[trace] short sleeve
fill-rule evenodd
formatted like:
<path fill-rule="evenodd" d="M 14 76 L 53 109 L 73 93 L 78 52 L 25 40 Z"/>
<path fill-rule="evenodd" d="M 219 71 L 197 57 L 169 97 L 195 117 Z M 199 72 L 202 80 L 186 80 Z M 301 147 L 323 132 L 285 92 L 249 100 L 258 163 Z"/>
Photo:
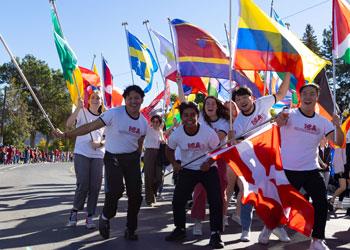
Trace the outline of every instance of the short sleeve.
<path fill-rule="evenodd" d="M 214 149 L 215 148 L 219 145 L 220 141 L 218 136 L 216 132 L 212 129 L 209 130 L 209 135 L 208 139 L 209 141 L 209 145 L 210 149 Z"/>
<path fill-rule="evenodd" d="M 99 118 L 101 119 L 106 126 L 111 126 L 112 123 L 115 110 L 116 109 L 112 109 L 108 110 L 101 114 Z"/>
<path fill-rule="evenodd" d="M 256 101 L 256 105 L 259 105 L 260 108 L 266 111 L 269 111 L 271 108 L 276 102 L 276 97 L 273 95 L 267 95 L 269 96 L 264 96 L 257 99 Z"/>
<path fill-rule="evenodd" d="M 83 111 L 81 108 L 76 118 L 76 127 L 82 126 L 81 125 L 84 123 L 83 120 L 84 122 L 83 117 Z"/>
<path fill-rule="evenodd" d="M 173 132 L 170 136 L 168 140 L 168 147 L 173 150 L 175 150 L 178 144 L 177 142 L 177 138 L 176 134 L 178 133 Z"/>
<path fill-rule="evenodd" d="M 334 131 L 334 125 L 330 122 L 328 120 L 324 119 L 324 125 L 325 123 L 324 128 L 324 135 L 326 136 L 332 132 Z"/>

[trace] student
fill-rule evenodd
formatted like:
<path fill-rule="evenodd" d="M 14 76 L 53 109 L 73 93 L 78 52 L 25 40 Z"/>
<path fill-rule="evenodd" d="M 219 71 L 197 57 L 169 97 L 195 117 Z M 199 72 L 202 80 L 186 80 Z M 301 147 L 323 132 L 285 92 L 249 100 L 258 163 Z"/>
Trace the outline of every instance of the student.
<path fill-rule="evenodd" d="M 326 136 L 328 140 L 332 141 L 337 145 L 342 145 L 344 137 L 343 133 L 340 128 L 340 120 L 338 116 L 333 116 L 333 124 L 321 116 L 315 113 L 315 109 L 319 94 L 319 86 L 314 84 L 307 84 L 300 88 L 300 108 L 296 109 L 292 109 L 288 116 L 284 115 L 280 115 L 276 120 L 277 124 L 281 127 L 280 131 L 281 135 L 281 151 L 282 163 L 288 180 L 298 191 L 302 188 L 311 196 L 314 209 L 314 222 L 311 245 L 309 249 L 314 250 L 329 249 L 324 241 L 327 216 L 327 194 L 323 179 L 319 172 L 318 153 L 318 146 L 323 136 Z M 333 125 L 337 127 L 335 133 Z"/>
<path fill-rule="evenodd" d="M 183 125 L 179 126 L 170 136 L 168 141 L 167 154 L 169 160 L 172 165 L 175 172 L 178 172 L 178 178 L 173 197 L 173 210 L 175 229 L 171 234 L 166 237 L 166 241 L 178 241 L 186 238 L 186 212 L 185 208 L 188 198 L 192 193 L 196 184 L 201 183 L 204 187 L 206 191 L 208 199 L 210 214 L 210 223 L 211 235 L 209 244 L 213 248 L 223 248 L 224 245 L 220 237 L 220 233 L 223 228 L 222 203 L 222 199 L 219 194 L 220 186 L 220 182 L 217 167 L 213 165 L 214 161 L 206 156 L 183 167 L 175 160 L 175 149 L 179 147 L 181 155 L 182 163 L 186 164 L 195 158 L 204 154 L 219 145 L 219 139 L 215 131 L 207 125 L 198 123 L 199 111 L 196 105 L 192 102 L 186 103 L 184 102 L 179 106 L 181 119 Z"/>
<path fill-rule="evenodd" d="M 93 216 L 95 212 L 102 181 L 103 163 L 103 159 L 105 151 L 104 146 L 104 140 L 103 136 L 104 128 L 101 128 L 86 135 L 76 137 L 74 152 L 74 167 L 77 180 L 76 183 L 77 187 L 75 192 L 74 201 L 67 226 L 76 226 L 78 217 L 78 211 L 83 210 L 85 201 L 87 198 L 87 209 L 86 226 L 89 230 L 97 227 L 93 221 Z M 94 121 L 98 119 L 103 110 L 103 104 L 102 93 L 99 91 L 94 91 L 89 98 L 88 108 L 83 108 L 83 101 L 80 100 L 76 109 L 67 120 L 66 125 L 69 128 L 74 126 L 79 127 L 84 124 Z M 91 142 L 91 135 L 93 140 Z"/>
<path fill-rule="evenodd" d="M 225 143 L 230 128 L 229 121 L 229 111 L 216 97 L 212 96 L 207 96 L 204 101 L 203 109 L 202 114 L 199 119 L 199 123 L 205 125 L 209 126 L 215 130 L 220 140 L 220 143 Z M 191 217 L 195 223 L 193 227 L 193 235 L 202 235 L 202 226 L 201 221 L 205 220 L 206 197 L 206 193 L 203 185 L 199 183 L 195 187 L 193 195 L 193 204 L 191 210 Z M 226 191 L 227 183 L 226 170 L 227 166 L 224 160 L 221 159 L 217 161 L 220 183 L 220 192 L 223 202 L 223 208 L 224 224 L 228 223 L 226 215 L 227 207 Z"/>
<path fill-rule="evenodd" d="M 241 111 L 237 116 L 233 125 L 234 129 L 234 134 L 238 136 L 266 121 L 271 118 L 270 111 L 271 107 L 277 102 L 283 99 L 289 89 L 290 73 L 286 73 L 285 77 L 278 91 L 275 95 L 270 95 L 259 98 L 255 101 L 253 100 L 252 91 L 246 87 L 238 87 L 233 90 L 232 99 L 236 104 L 239 110 Z M 252 219 L 252 212 L 253 206 L 250 204 L 241 205 L 241 211 L 240 220 L 242 227 L 241 241 L 245 242 L 250 241 L 250 230 Z M 265 226 L 264 227 L 258 238 L 259 243 L 264 244 L 268 244 L 270 236 L 272 232 L 283 242 L 289 242 L 290 239 L 283 227 L 278 227 L 274 229 L 270 229 Z M 243 193 L 243 185 L 239 179 L 238 182 L 240 188 L 240 192 Z"/>
<path fill-rule="evenodd" d="M 109 220 L 116 215 L 118 200 L 122 197 L 124 190 L 124 178 L 128 199 L 127 223 L 124 237 L 129 240 L 137 240 L 138 236 L 135 232 L 137 228 L 137 219 L 142 200 L 142 186 L 140 166 L 140 157 L 144 139 L 147 129 L 147 121 L 140 112 L 140 108 L 144 97 L 144 92 L 138 85 L 131 85 L 124 90 L 123 97 L 126 105 L 111 109 L 105 112 L 96 120 L 73 130 L 64 133 L 57 129 L 53 133 L 58 137 L 69 138 L 86 134 L 90 132 L 105 126 L 105 151 L 104 161 L 105 167 L 105 198 L 103 210 L 100 216 L 99 223 L 99 231 L 102 237 L 106 239 L 110 237 L 110 225 Z"/>

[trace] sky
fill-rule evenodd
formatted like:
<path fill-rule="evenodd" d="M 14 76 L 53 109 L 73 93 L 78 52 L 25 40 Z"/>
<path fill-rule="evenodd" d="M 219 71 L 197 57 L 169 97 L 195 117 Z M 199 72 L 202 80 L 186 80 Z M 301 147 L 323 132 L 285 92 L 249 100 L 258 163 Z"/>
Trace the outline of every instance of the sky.
<path fill-rule="evenodd" d="M 107 60 L 114 76 L 114 84 L 123 89 L 132 83 L 124 28 L 121 22 L 127 22 L 129 31 L 135 35 L 152 49 L 145 25 L 141 24 L 146 20 L 149 20 L 149 26 L 161 33 L 170 40 L 170 34 L 167 18 L 180 18 L 198 26 L 215 36 L 219 41 L 226 45 L 226 38 L 224 24 L 229 25 L 229 0 L 130 0 L 55 0 L 64 35 L 77 56 L 79 65 L 87 68 L 91 67 L 93 56 L 96 55 L 95 63 L 101 73 L 101 52 Z M 53 39 L 52 24 L 50 14 L 50 5 L 48 0 L 0 0 L 0 32 L 15 56 L 23 57 L 27 54 L 33 54 L 36 58 L 46 61 L 51 68 L 57 69 L 61 67 Z M 302 37 L 306 24 L 311 24 L 321 43 L 323 29 L 331 25 L 331 0 L 273 0 L 274 8 L 281 18 L 289 17 L 282 20 L 290 24 L 290 28 L 298 37 Z M 154 85 L 151 91 L 146 96 L 144 104 L 150 103 L 153 98 L 162 88 L 163 84 L 159 72 L 157 72 L 154 81 Z M 238 0 L 232 0 L 232 31 L 236 26 L 238 19 Z M 270 13 L 271 0 L 255 0 L 256 4 L 268 14 Z M 0 44 L 0 63 L 9 62 L 9 57 L 4 48 Z M 147 84 L 134 74 L 135 83 L 144 88 Z M 165 59 L 158 53 L 161 67 L 164 66 Z M 157 52 L 159 47 L 156 39 L 154 39 Z M 308 10 L 304 9 L 317 5 L 319 5 Z M 301 13 L 287 17 L 301 11 Z"/>

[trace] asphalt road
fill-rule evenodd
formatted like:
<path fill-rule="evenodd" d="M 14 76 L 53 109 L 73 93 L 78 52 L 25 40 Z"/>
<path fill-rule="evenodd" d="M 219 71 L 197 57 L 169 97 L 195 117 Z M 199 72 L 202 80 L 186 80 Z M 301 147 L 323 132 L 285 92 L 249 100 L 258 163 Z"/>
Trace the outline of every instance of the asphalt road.
<path fill-rule="evenodd" d="M 204 222 L 204 236 L 195 238 L 192 234 L 192 224 L 188 223 L 188 235 L 187 240 L 181 243 L 170 243 L 164 241 L 164 237 L 174 228 L 171 207 L 171 201 L 173 188 L 169 177 L 166 181 L 164 195 L 165 199 L 159 202 L 156 207 L 148 207 L 143 203 L 139 216 L 139 240 L 135 242 L 126 241 L 123 237 L 124 228 L 125 230 L 127 202 L 124 196 L 120 201 L 118 214 L 111 222 L 111 239 L 103 240 L 99 235 L 97 230 L 89 230 L 84 227 L 85 214 L 80 212 L 78 226 L 74 228 L 65 227 L 72 204 L 75 186 L 75 178 L 72 163 L 46 163 L 29 165 L 0 166 L 0 249 L 23 249 L 27 250 L 42 249 L 124 249 L 132 250 L 163 249 L 169 250 L 176 249 L 211 249 L 207 246 L 209 234 L 209 221 Z M 255 216 L 252 228 L 251 241 L 247 243 L 239 242 L 241 228 L 234 221 L 230 220 L 230 226 L 226 228 L 222 238 L 225 243 L 225 249 L 280 249 L 299 250 L 308 249 L 310 240 L 292 230 L 288 230 L 292 242 L 287 244 L 279 242 L 273 235 L 268 246 L 258 245 L 257 239 L 263 225 Z M 350 249 L 350 219 L 344 218 L 346 210 L 338 210 L 330 215 L 330 219 L 327 223 L 326 234 L 328 246 L 332 249 Z M 103 191 L 101 191 L 97 212 L 101 212 L 103 201 Z M 345 208 L 350 206 L 350 198 L 345 198 L 344 203 Z"/>

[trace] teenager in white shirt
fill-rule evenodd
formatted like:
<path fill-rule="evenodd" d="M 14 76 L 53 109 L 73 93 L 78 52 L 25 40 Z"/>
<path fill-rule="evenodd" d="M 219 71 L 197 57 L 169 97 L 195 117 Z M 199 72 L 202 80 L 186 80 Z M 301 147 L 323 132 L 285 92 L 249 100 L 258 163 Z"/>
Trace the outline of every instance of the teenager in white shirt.
<path fill-rule="evenodd" d="M 191 102 L 187 103 L 183 102 L 180 106 L 180 114 L 183 125 L 179 126 L 170 136 L 168 141 L 167 154 L 169 160 L 172 165 L 175 172 L 178 172 L 178 180 L 174 191 L 173 202 L 173 210 L 175 229 L 171 234 L 166 237 L 166 241 L 178 241 L 186 238 L 186 212 L 185 208 L 188 197 L 193 191 L 196 184 L 201 183 L 204 187 L 207 193 L 210 212 L 210 221 L 211 235 L 209 244 L 214 248 L 223 248 L 224 246 L 219 235 L 223 228 L 222 199 L 219 194 L 220 184 L 217 167 L 213 165 L 214 161 L 207 157 L 203 157 L 183 167 L 175 160 L 175 150 L 178 146 L 180 149 L 182 163 L 186 164 L 197 157 L 202 155 L 219 145 L 220 141 L 215 131 L 207 125 L 198 123 L 199 111 L 196 105 Z"/>
<path fill-rule="evenodd" d="M 146 204 L 150 206 L 155 203 L 156 199 L 155 199 L 159 186 L 162 181 L 162 167 L 160 164 L 159 156 L 159 152 L 160 144 L 164 143 L 163 132 L 161 128 L 162 122 L 162 118 L 158 115 L 153 115 L 150 120 L 151 124 L 152 125 L 148 126 L 144 144 L 145 151 L 144 156 L 144 164 L 145 186 L 145 196 Z"/>
<path fill-rule="evenodd" d="M 302 188 L 311 196 L 314 209 L 314 223 L 310 248 L 312 250 L 329 249 L 324 241 L 327 216 L 327 194 L 323 179 L 319 172 L 318 153 L 318 146 L 323 136 L 326 136 L 328 140 L 332 141 L 337 145 L 342 145 L 344 139 L 344 135 L 340 128 L 340 120 L 338 116 L 333 116 L 333 124 L 321 116 L 315 113 L 315 109 L 319 94 L 319 86 L 314 84 L 308 84 L 300 88 L 300 108 L 291 110 L 288 116 L 284 115 L 280 115 L 276 120 L 281 129 L 281 151 L 282 163 L 289 182 L 298 190 Z M 336 133 L 334 130 L 334 125 L 336 128 Z"/>
<path fill-rule="evenodd" d="M 204 101 L 203 110 L 199 119 L 199 123 L 205 125 L 209 126 L 215 130 L 219 138 L 221 143 L 225 142 L 230 129 L 229 122 L 229 110 L 222 104 L 220 100 L 213 96 L 207 96 Z M 196 186 L 193 193 L 193 204 L 191 210 L 191 217 L 195 223 L 193 229 L 193 235 L 202 235 L 202 226 L 201 221 L 205 220 L 206 196 L 206 192 L 202 184 L 198 183 Z M 223 202 L 223 213 L 224 219 L 226 218 L 227 204 L 226 193 L 225 193 L 227 185 L 226 168 L 226 164 L 224 160 L 221 159 L 216 162 L 218 166 L 218 172 L 220 180 L 220 192 Z"/>
<path fill-rule="evenodd" d="M 87 208 L 86 226 L 88 229 L 92 229 L 96 227 L 93 221 L 93 216 L 95 212 L 102 181 L 104 149 L 104 140 L 103 136 L 104 128 L 101 128 L 86 135 L 76 137 L 74 152 L 74 167 L 77 180 L 76 184 L 77 186 L 74 197 L 73 207 L 71 211 L 67 226 L 76 226 L 78 211 L 83 210 L 85 201 L 87 199 Z M 83 108 L 83 101 L 79 100 L 77 107 L 67 120 L 66 125 L 69 128 L 74 126 L 79 127 L 84 124 L 97 120 L 104 109 L 103 104 L 102 93 L 96 90 L 89 96 L 88 108 Z"/>
<path fill-rule="evenodd" d="M 259 125 L 271 118 L 270 111 L 271 107 L 277 102 L 283 99 L 289 89 L 290 77 L 290 73 L 286 73 L 285 77 L 278 91 L 275 95 L 270 95 L 261 97 L 254 101 L 251 90 L 246 87 L 238 87 L 232 91 L 232 100 L 234 101 L 241 112 L 237 116 L 233 124 L 235 136 L 238 136 Z M 252 212 L 253 206 L 249 203 L 241 206 L 241 216 L 240 216 L 242 228 L 241 241 L 246 242 L 250 240 L 250 229 L 253 215 Z M 270 236 L 272 232 L 283 242 L 289 242 L 290 239 L 283 227 L 276 227 L 273 231 L 265 226 L 264 227 L 258 238 L 259 243 L 264 244 L 268 244 Z M 239 179 L 238 184 L 242 193 L 243 185 Z M 255 130 L 248 134 L 251 134 L 257 130 Z"/>
<path fill-rule="evenodd" d="M 137 228 L 137 219 L 142 200 L 142 186 L 140 166 L 140 157 L 144 139 L 147 129 L 147 121 L 140 112 L 140 108 L 144 97 L 144 92 L 138 85 L 131 85 L 125 89 L 123 95 L 125 102 L 125 106 L 110 109 L 102 114 L 98 119 L 73 130 L 64 133 L 57 129 L 53 132 L 56 136 L 66 138 L 84 135 L 92 131 L 105 127 L 105 151 L 104 161 L 105 167 L 105 200 L 103 210 L 99 220 L 99 231 L 102 237 L 106 239 L 110 236 L 110 225 L 109 220 L 116 215 L 118 200 L 122 197 L 124 190 L 124 178 L 128 199 L 127 223 L 124 237 L 129 240 L 137 240 L 138 236 L 135 232 Z"/>

